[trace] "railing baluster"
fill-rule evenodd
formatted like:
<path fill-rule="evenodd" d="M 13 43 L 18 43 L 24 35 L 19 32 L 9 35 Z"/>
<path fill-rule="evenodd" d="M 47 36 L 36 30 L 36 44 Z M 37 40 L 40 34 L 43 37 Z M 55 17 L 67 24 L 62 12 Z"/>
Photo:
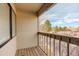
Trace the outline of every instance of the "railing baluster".
<path fill-rule="evenodd" d="M 53 40 L 53 35 L 51 35 L 51 56 L 53 56 L 53 42 L 54 38 Z"/>
<path fill-rule="evenodd" d="M 48 37 L 46 33 L 46 52 L 48 56 Z"/>
<path fill-rule="evenodd" d="M 62 36 L 60 36 L 59 43 L 59 56 L 61 56 L 61 44 Z"/>
<path fill-rule="evenodd" d="M 43 51 L 43 35 L 41 35 L 42 39 L 41 37 L 41 43 L 42 41 L 41 46 Z"/>
<path fill-rule="evenodd" d="M 44 51 L 46 54 L 46 36 L 45 34 L 44 41 Z"/>
<path fill-rule="evenodd" d="M 50 46 L 51 44 L 50 39 L 51 41 L 50 36 L 49 34 L 48 37 L 48 54 L 50 57 L 50 50 L 51 52 Z"/>
<path fill-rule="evenodd" d="M 41 36 L 37 33 L 38 43 L 38 47 L 39 45 L 40 40 L 39 42 L 39 36 Z"/>
<path fill-rule="evenodd" d="M 44 50 L 44 34 L 42 38 L 43 44 L 42 42 L 43 46 L 42 44 L 43 48 L 43 52 Z"/>
<path fill-rule="evenodd" d="M 51 55 L 51 34 L 50 36 L 50 57 Z"/>
<path fill-rule="evenodd" d="M 43 36 L 43 52 L 44 50 L 44 34 Z"/>
<path fill-rule="evenodd" d="M 41 35 L 39 33 L 39 45 L 41 48 L 40 42 L 41 44 Z"/>
<path fill-rule="evenodd" d="M 43 49 L 43 36 L 41 34 L 42 38 L 42 51 Z"/>
<path fill-rule="evenodd" d="M 49 34 L 48 36 L 48 57 L 49 55 Z"/>
<path fill-rule="evenodd" d="M 39 34 L 38 33 L 39 37 L 39 47 L 41 47 L 41 35 Z"/>
<path fill-rule="evenodd" d="M 41 42 L 42 44 L 41 39 L 41 34 L 40 37 L 40 49 L 41 47 Z"/>
<path fill-rule="evenodd" d="M 47 36 L 47 56 L 48 54 L 48 34 Z"/>
<path fill-rule="evenodd" d="M 69 38 L 68 37 L 67 48 L 67 56 L 69 56 L 69 44 L 71 39 Z"/>
<path fill-rule="evenodd" d="M 39 40 L 38 45 L 39 47 L 40 45 L 40 35 L 38 33 L 38 42 Z"/>
<path fill-rule="evenodd" d="M 44 52 L 45 50 L 45 40 L 46 36 L 44 36 Z"/>
<path fill-rule="evenodd" d="M 69 56 L 69 42 L 67 42 L 67 56 Z"/>
<path fill-rule="evenodd" d="M 56 35 L 54 35 L 54 39 L 53 44 L 54 50 L 53 48 L 54 55 L 55 57 L 55 43 Z"/>
<path fill-rule="evenodd" d="M 44 36 L 44 52 L 45 50 L 45 34 Z"/>

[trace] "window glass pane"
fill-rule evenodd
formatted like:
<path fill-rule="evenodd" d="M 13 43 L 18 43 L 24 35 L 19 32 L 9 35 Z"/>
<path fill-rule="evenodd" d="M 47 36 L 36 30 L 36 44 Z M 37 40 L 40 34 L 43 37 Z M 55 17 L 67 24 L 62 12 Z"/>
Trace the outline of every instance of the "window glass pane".
<path fill-rule="evenodd" d="M 13 10 L 12 11 L 12 37 L 15 36 L 16 32 L 15 28 L 15 24 L 16 20 L 15 22 L 16 17 L 15 19 L 15 14 Z"/>
<path fill-rule="evenodd" d="M 10 29 L 9 26 L 10 28 L 9 21 L 9 6 L 6 4 L 0 4 L 0 44 L 4 43 L 6 40 L 10 39 L 10 34 L 9 31 L 10 33 Z"/>

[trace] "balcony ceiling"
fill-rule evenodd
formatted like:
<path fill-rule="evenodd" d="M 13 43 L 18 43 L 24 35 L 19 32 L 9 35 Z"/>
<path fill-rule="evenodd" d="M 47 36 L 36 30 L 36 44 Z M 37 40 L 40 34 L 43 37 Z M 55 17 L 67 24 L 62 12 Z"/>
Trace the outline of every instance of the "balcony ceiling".
<path fill-rule="evenodd" d="M 41 3 L 17 3 L 15 4 L 16 10 L 17 10 L 29 12 L 33 12 L 34 13 L 38 11 L 41 7 L 43 4 Z"/>

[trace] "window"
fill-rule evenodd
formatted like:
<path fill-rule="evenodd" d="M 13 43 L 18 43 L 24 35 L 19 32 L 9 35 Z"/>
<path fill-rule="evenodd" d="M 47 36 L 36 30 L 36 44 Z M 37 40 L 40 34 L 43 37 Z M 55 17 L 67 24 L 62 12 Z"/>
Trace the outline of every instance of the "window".
<path fill-rule="evenodd" d="M 14 37 L 16 33 L 15 28 L 15 18 L 16 20 L 15 16 L 16 17 L 14 12 L 11 6 L 9 5 L 11 4 L 3 3 L 1 4 L 0 5 L 0 48 L 3 46 L 10 40 Z"/>
<path fill-rule="evenodd" d="M 0 4 L 0 45 L 6 41 L 10 39 L 10 31 L 9 33 L 10 29 L 10 26 L 9 21 L 10 23 L 9 17 L 10 11 L 9 13 L 10 9 L 10 6 L 9 8 L 8 4 Z"/>

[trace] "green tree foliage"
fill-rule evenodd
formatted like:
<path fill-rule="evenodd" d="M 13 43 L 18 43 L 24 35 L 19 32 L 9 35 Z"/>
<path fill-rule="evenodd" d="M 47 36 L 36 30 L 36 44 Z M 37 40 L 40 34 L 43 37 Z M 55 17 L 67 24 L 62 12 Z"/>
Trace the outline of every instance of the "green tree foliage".
<path fill-rule="evenodd" d="M 55 28 L 54 26 L 54 31 L 57 32 L 59 31 L 59 29 L 57 25 Z"/>
<path fill-rule="evenodd" d="M 69 31 L 70 29 L 66 27 L 63 27 L 63 31 Z"/>
<path fill-rule="evenodd" d="M 62 31 L 68 31 L 70 30 L 66 27 L 59 27 L 58 26 L 54 27 L 55 31 L 54 29 L 55 32 Z"/>
<path fill-rule="evenodd" d="M 43 25 L 43 31 L 48 32 L 52 30 L 51 24 L 49 20 L 46 20 L 44 24 Z"/>

